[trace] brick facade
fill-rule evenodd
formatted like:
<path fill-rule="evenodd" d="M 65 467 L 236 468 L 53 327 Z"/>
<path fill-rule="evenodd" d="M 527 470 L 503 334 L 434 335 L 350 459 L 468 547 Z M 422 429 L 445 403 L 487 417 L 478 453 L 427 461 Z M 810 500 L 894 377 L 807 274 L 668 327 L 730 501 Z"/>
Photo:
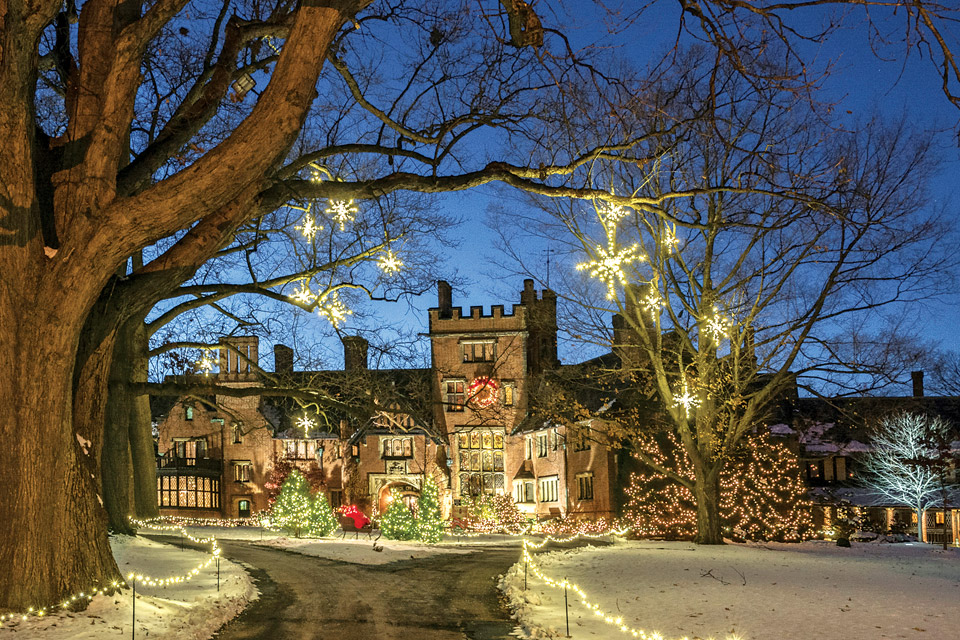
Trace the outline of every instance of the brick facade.
<path fill-rule="evenodd" d="M 520 429 L 527 412 L 531 382 L 542 372 L 557 366 L 556 294 L 546 289 L 539 294 L 529 279 L 509 314 L 498 304 L 487 313 L 480 307 L 470 307 L 469 314 L 454 305 L 448 283 L 438 283 L 438 306 L 429 310 L 429 335 L 432 353 L 428 410 L 414 420 L 395 415 L 378 416 L 361 425 L 344 419 L 338 433 L 319 433 L 291 445 L 291 438 L 277 437 L 277 422 L 261 396 L 208 398 L 204 401 L 180 399 L 159 423 L 161 464 L 161 512 L 204 517 L 240 517 L 269 507 L 266 488 L 275 456 L 293 451 L 296 465 L 319 476 L 333 503 L 354 503 L 368 513 L 383 511 L 391 489 L 406 497 L 416 497 L 428 473 L 439 484 L 444 515 L 463 515 L 467 502 L 479 495 L 497 493 L 513 495 L 524 512 L 542 518 L 573 514 L 584 517 L 610 516 L 614 510 L 612 486 L 616 476 L 614 454 L 598 443 L 577 451 L 566 446 L 563 428 Z M 219 374 L 211 374 L 219 385 L 241 388 L 256 386 L 257 338 L 234 337 L 221 341 Z M 191 466 L 219 482 L 217 507 L 202 499 L 183 498 L 182 476 L 189 476 Z M 344 340 L 346 371 L 366 369 L 366 343 L 350 336 Z M 292 370 L 292 353 L 280 344 L 275 348 L 276 369 Z M 202 451 L 208 462 L 185 464 L 178 456 Z M 543 456 L 528 448 L 544 435 L 549 441 Z M 162 477 L 173 476 L 178 494 L 172 501 Z M 398 375 L 415 375 L 417 370 L 403 370 Z M 178 445 L 187 440 L 204 445 Z"/>

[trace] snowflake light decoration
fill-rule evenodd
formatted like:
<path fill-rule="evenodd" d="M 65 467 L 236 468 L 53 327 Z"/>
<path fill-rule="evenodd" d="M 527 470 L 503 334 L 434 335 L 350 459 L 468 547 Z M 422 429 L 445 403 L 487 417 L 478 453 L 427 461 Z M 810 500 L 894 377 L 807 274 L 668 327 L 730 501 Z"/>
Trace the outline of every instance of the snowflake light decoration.
<path fill-rule="evenodd" d="M 313 241 L 318 231 L 322 231 L 323 227 L 317 224 L 312 215 L 307 214 L 303 218 L 301 224 L 294 227 L 309 241 Z M 309 204 L 306 208 L 293 206 L 295 208 L 309 212 L 313 204 Z"/>
<path fill-rule="evenodd" d="M 359 210 L 352 199 L 350 200 L 334 200 L 330 201 L 325 211 L 339 226 L 340 231 L 344 231 L 346 222 L 351 222 L 355 220 L 355 215 Z"/>
<path fill-rule="evenodd" d="M 684 379 L 682 386 L 682 394 L 674 396 L 674 406 L 677 407 L 682 406 L 686 417 L 689 418 L 691 409 L 697 408 L 700 404 L 700 399 L 695 395 L 690 392 L 686 379 Z"/>
<path fill-rule="evenodd" d="M 661 242 L 667 255 L 671 255 L 677 248 L 679 241 L 673 230 L 667 229 L 662 236 Z"/>
<path fill-rule="evenodd" d="M 714 340 L 718 342 L 728 337 L 731 326 L 731 321 L 719 314 L 716 305 L 713 308 L 713 315 L 707 319 L 705 326 L 705 330 Z"/>
<path fill-rule="evenodd" d="M 617 250 L 615 243 L 611 239 L 608 243 L 608 247 L 598 246 L 594 251 L 596 259 L 590 262 L 586 262 L 575 265 L 578 271 L 589 269 L 590 277 L 598 278 L 607 285 L 607 298 L 612 300 L 616 297 L 615 287 L 618 280 L 622 285 L 626 284 L 626 275 L 622 269 L 625 265 L 646 259 L 639 252 L 639 245 L 635 244 L 625 249 Z"/>
<path fill-rule="evenodd" d="M 315 300 L 315 296 L 306 284 L 301 282 L 298 289 L 294 291 L 290 298 L 299 303 L 305 305 L 309 305 Z"/>
<path fill-rule="evenodd" d="M 662 299 L 656 291 L 652 291 L 651 293 L 643 298 L 641 302 L 642 308 L 650 313 L 651 319 L 655 322 L 660 314 L 664 304 Z"/>
<path fill-rule="evenodd" d="M 346 307 L 340 299 L 337 291 L 334 291 L 325 297 L 325 301 L 318 307 L 317 312 L 321 317 L 325 317 L 331 324 L 334 328 L 338 328 L 345 321 L 348 316 L 352 315 L 352 311 Z"/>
<path fill-rule="evenodd" d="M 200 370 L 204 376 L 209 376 L 216 365 L 213 359 L 209 355 L 205 353 L 201 359 L 196 364 L 196 368 Z"/>
<path fill-rule="evenodd" d="M 310 431 L 314 429 L 316 425 L 316 421 L 307 415 L 305 414 L 297 420 L 296 426 L 302 429 L 304 435 L 310 434 Z"/>
<path fill-rule="evenodd" d="M 378 265 L 386 274 L 391 275 L 398 273 L 403 266 L 396 253 L 389 249 L 384 254 L 379 257 L 377 261 Z"/>
<path fill-rule="evenodd" d="M 629 213 L 626 207 L 624 207 L 606 202 L 602 202 L 597 208 L 597 212 L 609 236 L 615 229 L 617 224 Z"/>

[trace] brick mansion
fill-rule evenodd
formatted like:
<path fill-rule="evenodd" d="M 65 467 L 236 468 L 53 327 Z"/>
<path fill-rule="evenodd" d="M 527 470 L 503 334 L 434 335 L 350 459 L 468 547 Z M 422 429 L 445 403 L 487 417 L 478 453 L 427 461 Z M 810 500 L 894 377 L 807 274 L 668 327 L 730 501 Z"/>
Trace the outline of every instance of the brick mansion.
<path fill-rule="evenodd" d="M 605 441 L 603 425 L 586 422 L 569 434 L 562 423 L 536 416 L 537 388 L 547 376 L 591 367 L 612 370 L 637 366 L 637 354 L 622 346 L 586 363 L 562 365 L 557 358 L 557 297 L 549 288 L 539 291 L 526 279 L 518 301 L 509 312 L 495 304 L 487 315 L 482 307 L 455 308 L 449 283 L 439 281 L 437 306 L 429 310 L 430 368 L 368 370 L 368 342 L 359 336 L 343 337 L 344 369 L 336 371 L 294 371 L 294 353 L 288 346 L 275 345 L 273 372 L 260 368 L 259 344 L 256 337 L 229 337 L 220 340 L 219 372 L 209 376 L 223 395 L 182 398 L 154 410 L 158 429 L 158 500 L 162 514 L 206 518 L 245 518 L 268 508 L 271 477 L 278 464 L 299 467 L 334 506 L 354 503 L 368 514 L 383 513 L 392 493 L 412 505 L 428 476 L 439 486 L 444 517 L 463 517 L 466 503 L 481 495 L 510 494 L 521 512 L 533 518 L 612 518 L 621 515 L 626 499 L 624 490 L 637 464 L 617 444 Z M 913 410 L 960 419 L 960 398 L 923 397 L 922 372 L 914 372 L 914 396 L 902 398 L 798 399 L 795 388 L 787 391 L 777 412 L 765 427 L 797 454 L 804 479 L 820 506 L 817 522 L 829 521 L 830 505 L 838 490 L 854 485 L 856 458 L 870 438 L 865 427 L 890 411 Z M 958 538 L 960 510 L 932 511 L 924 536 Z M 613 345 L 631 344 L 621 317 L 613 316 Z M 895 505 L 866 504 L 891 521 Z"/>
<path fill-rule="evenodd" d="M 561 427 L 530 424 L 526 419 L 530 384 L 543 371 L 560 366 L 557 357 L 556 294 L 550 290 L 536 291 L 532 280 L 526 280 L 518 302 L 508 311 L 496 304 L 487 315 L 481 307 L 471 307 L 468 314 L 453 305 L 451 286 L 438 282 L 438 306 L 429 310 L 429 335 L 432 365 L 429 369 L 367 370 L 367 341 L 355 335 L 343 338 L 345 370 L 337 372 L 294 372 L 292 349 L 276 344 L 272 376 L 299 385 L 322 384 L 335 389 L 336 405 L 349 405 L 355 397 L 356 411 L 346 408 L 317 410 L 285 398 L 252 395 L 180 398 L 159 417 L 158 499 L 163 514 L 179 513 L 199 517 L 243 518 L 268 507 L 267 485 L 274 462 L 282 457 L 304 470 L 329 497 L 332 505 L 356 504 L 369 513 L 383 511 L 392 490 L 412 502 L 429 474 L 439 485 L 446 515 L 457 515 L 465 499 L 486 494 L 511 494 L 523 513 L 542 518 L 571 514 L 594 518 L 613 515 L 618 507 L 616 495 L 617 454 L 599 442 L 582 438 L 568 444 Z M 232 337 L 221 340 L 219 372 L 211 375 L 219 387 L 260 388 L 267 373 L 259 370 L 258 340 L 254 337 Z"/>

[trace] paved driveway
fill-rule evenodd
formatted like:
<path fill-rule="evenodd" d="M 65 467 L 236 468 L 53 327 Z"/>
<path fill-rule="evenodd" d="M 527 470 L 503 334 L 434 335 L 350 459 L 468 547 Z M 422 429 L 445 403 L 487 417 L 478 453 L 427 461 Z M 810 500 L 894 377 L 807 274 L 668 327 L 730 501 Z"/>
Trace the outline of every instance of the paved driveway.
<path fill-rule="evenodd" d="M 494 580 L 519 558 L 519 548 L 485 548 L 476 554 L 446 554 L 382 565 L 349 564 L 256 546 L 245 542 L 221 540 L 225 557 L 245 564 L 257 582 L 262 596 L 237 618 L 223 627 L 216 637 L 225 640 L 243 639 L 394 640 L 489 640 L 509 637 L 514 625 L 498 601 Z"/>

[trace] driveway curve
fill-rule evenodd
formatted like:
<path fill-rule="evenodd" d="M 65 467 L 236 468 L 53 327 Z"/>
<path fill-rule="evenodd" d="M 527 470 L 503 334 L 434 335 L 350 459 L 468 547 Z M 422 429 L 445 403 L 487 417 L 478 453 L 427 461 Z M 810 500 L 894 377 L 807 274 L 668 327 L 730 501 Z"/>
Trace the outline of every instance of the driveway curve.
<path fill-rule="evenodd" d="M 376 640 L 488 640 L 508 638 L 515 625 L 498 600 L 495 579 L 518 560 L 518 548 L 486 548 L 470 554 L 446 554 L 379 565 L 352 564 L 266 548 L 243 542 L 221 540 L 225 557 L 244 564 L 257 583 L 261 596 L 238 617 L 221 628 L 215 637 L 221 640 L 257 639 Z"/>

